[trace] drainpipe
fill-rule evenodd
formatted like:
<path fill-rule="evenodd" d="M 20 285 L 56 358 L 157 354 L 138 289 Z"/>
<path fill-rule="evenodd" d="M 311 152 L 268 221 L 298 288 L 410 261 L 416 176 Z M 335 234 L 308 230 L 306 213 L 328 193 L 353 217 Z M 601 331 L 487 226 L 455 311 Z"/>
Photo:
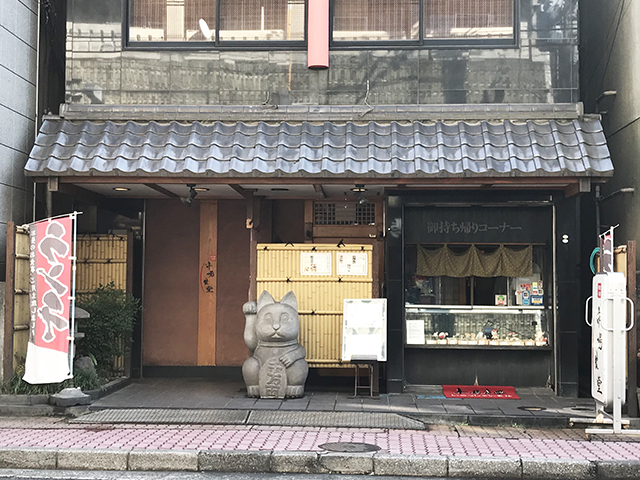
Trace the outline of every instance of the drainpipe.
<path fill-rule="evenodd" d="M 39 116 L 38 112 L 39 108 L 39 86 L 40 82 L 39 78 L 40 66 L 40 48 L 41 28 L 40 24 L 41 20 L 41 9 L 42 7 L 41 2 L 38 2 L 37 21 L 37 29 L 36 52 L 36 59 L 35 82 L 35 136 L 37 136 L 39 128 Z"/>
<path fill-rule="evenodd" d="M 41 15 L 41 9 L 42 7 L 41 2 L 37 2 L 37 29 L 36 52 L 35 86 L 35 96 L 34 126 L 34 144 L 39 130 L 39 87 L 40 83 L 39 79 L 40 65 L 40 55 Z M 33 182 L 32 214 L 32 221 L 36 222 L 36 183 Z"/>

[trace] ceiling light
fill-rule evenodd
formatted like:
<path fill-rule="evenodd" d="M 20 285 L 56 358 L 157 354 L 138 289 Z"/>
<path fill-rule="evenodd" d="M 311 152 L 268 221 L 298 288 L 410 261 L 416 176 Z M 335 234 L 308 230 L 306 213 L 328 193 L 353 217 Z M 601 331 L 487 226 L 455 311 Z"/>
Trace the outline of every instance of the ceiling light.
<path fill-rule="evenodd" d="M 193 189 L 197 192 L 204 192 L 209 191 L 209 188 L 203 187 L 196 187 Z"/>
<path fill-rule="evenodd" d="M 361 193 L 367 191 L 367 190 L 363 184 L 356 184 L 354 188 L 351 188 L 351 191 L 355 193 Z"/>
<path fill-rule="evenodd" d="M 114 187 L 113 189 L 114 191 L 123 192 L 131 190 L 129 189 L 131 188 L 123 187 Z"/>

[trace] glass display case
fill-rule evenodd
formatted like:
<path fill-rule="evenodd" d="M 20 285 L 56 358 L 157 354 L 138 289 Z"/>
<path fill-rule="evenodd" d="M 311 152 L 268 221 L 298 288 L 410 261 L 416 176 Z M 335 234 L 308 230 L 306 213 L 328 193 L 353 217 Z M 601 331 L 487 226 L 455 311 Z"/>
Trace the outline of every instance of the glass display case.
<path fill-rule="evenodd" d="M 406 334 L 405 341 L 407 346 L 485 347 L 530 348 L 549 347 L 547 312 L 544 307 L 530 306 L 490 306 L 440 305 L 420 305 L 406 304 L 405 309 Z"/>

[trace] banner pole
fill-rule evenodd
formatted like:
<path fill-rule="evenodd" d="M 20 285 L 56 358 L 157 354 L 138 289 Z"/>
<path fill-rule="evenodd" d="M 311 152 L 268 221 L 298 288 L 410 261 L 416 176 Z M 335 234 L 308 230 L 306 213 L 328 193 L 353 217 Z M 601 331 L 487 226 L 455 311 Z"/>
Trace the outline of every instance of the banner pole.
<path fill-rule="evenodd" d="M 74 211 L 72 214 L 73 234 L 72 240 L 73 244 L 72 271 L 71 307 L 70 316 L 70 345 L 69 349 L 70 353 L 70 369 L 71 385 L 73 388 L 73 368 L 75 353 L 75 314 L 76 292 L 76 275 L 77 253 L 77 218 L 78 212 Z"/>

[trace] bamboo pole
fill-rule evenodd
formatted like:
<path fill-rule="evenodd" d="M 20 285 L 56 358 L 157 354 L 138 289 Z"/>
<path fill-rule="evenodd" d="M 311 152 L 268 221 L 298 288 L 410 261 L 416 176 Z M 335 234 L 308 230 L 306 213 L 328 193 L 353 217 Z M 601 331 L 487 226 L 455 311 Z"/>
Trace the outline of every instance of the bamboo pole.
<path fill-rule="evenodd" d="M 4 331 L 3 354 L 3 369 L 2 367 L 3 380 L 8 380 L 13 374 L 13 347 L 14 327 L 13 323 L 14 317 L 15 261 L 16 233 L 15 222 L 9 221 L 7 225 L 6 260 L 5 308 L 4 315 Z"/>

